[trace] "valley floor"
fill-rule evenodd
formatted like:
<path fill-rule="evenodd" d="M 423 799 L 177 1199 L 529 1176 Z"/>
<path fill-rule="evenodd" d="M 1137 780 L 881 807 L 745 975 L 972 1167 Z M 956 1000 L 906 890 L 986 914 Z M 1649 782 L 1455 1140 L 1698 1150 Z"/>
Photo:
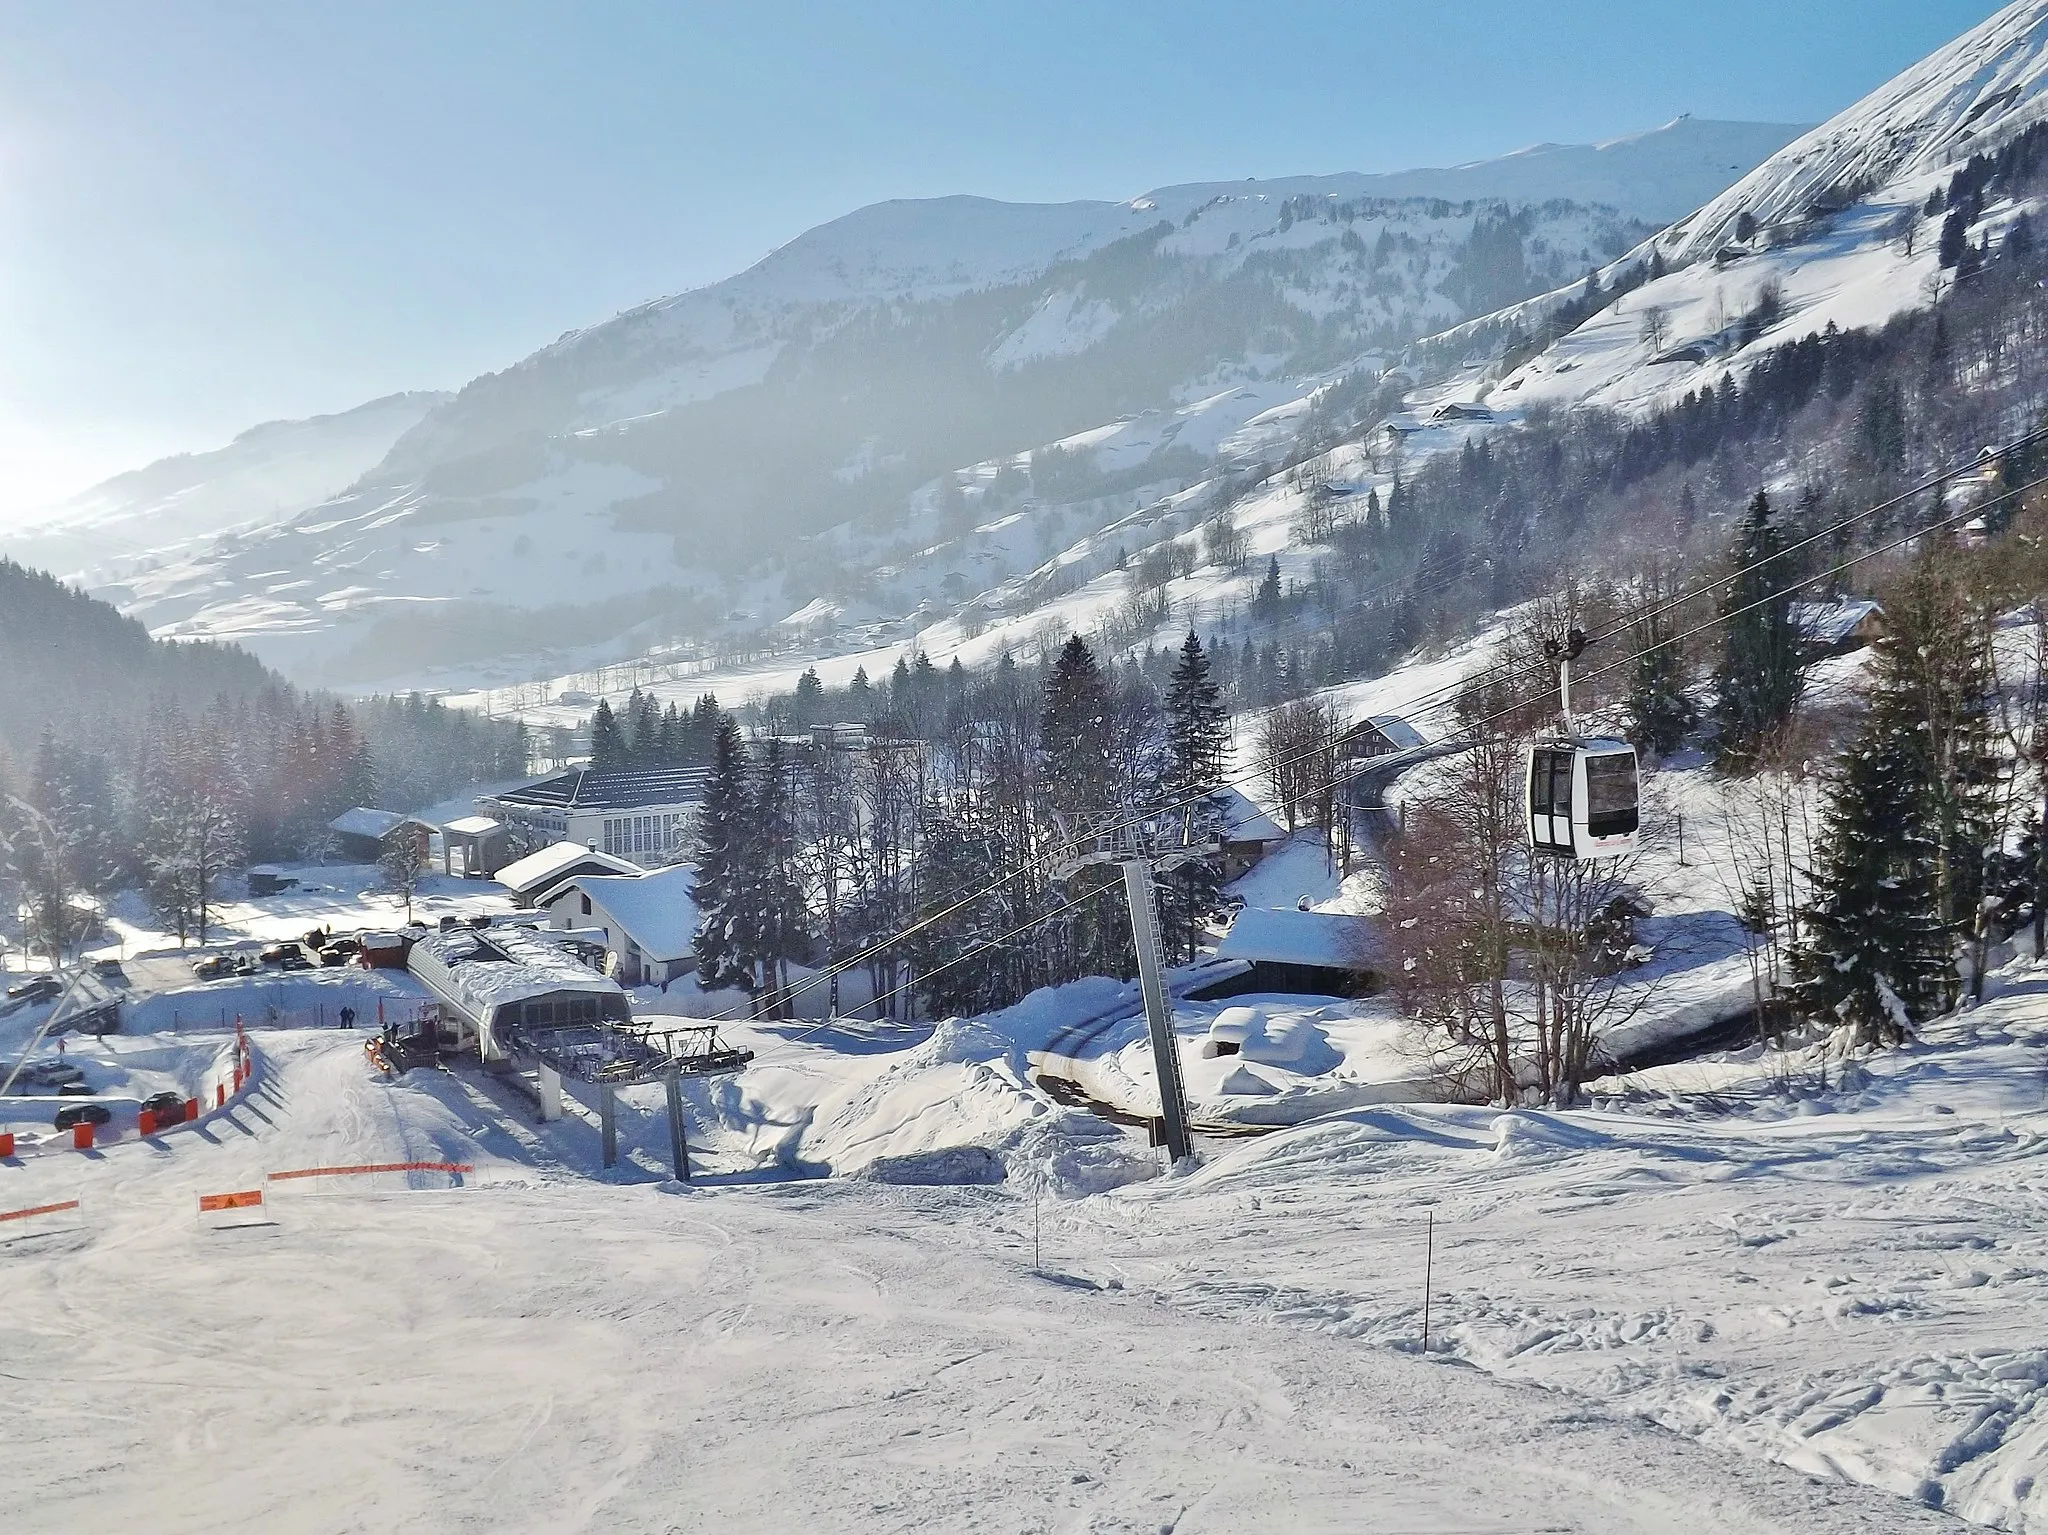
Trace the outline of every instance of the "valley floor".
<path fill-rule="evenodd" d="M 83 1224 L 0 1243 L 0 1364 L 11 1399 L 0 1449 L 0 1528 L 35 1532 L 128 1526 L 170 1531 L 883 1529 L 1800 1532 L 2048 1526 L 2048 1215 L 2047 968 L 2014 967 L 1999 998 L 1824 1091 L 1747 1058 L 1650 1072 L 1581 1114 L 1425 1106 L 1359 1108 L 1256 1140 L 1210 1143 L 1198 1172 L 1034 1201 L 1028 1155 L 998 1187 L 905 1187 L 859 1178 L 769 1180 L 711 1148 L 693 1188 L 656 1180 L 643 1161 L 598 1174 L 594 1130 L 578 1117 L 542 1132 L 469 1072 L 378 1078 L 338 1030 L 256 1030 L 257 1084 L 225 1114 L 152 1140 L 0 1163 L 0 1208 L 84 1195 Z M 333 1194 L 273 1183 L 273 1225 L 201 1230 L 194 1199 L 303 1164 L 447 1158 L 475 1163 L 466 1187 Z M 1421 1321 L 1426 1220 L 1435 1222 L 1429 1352 Z"/>

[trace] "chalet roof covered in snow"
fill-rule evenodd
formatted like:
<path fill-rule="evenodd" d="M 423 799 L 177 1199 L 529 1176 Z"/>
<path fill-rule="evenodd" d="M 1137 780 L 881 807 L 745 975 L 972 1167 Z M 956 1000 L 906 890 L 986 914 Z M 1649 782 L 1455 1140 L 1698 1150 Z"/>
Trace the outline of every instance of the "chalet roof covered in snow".
<path fill-rule="evenodd" d="M 381 840 L 397 827 L 410 821 L 423 826 L 428 824 L 398 813 L 365 807 L 354 807 L 328 822 L 330 829 L 342 835 Z"/>
<path fill-rule="evenodd" d="M 632 809 L 695 802 L 701 799 L 710 774 L 703 768 L 655 769 L 604 775 L 580 768 L 492 796 L 501 803 L 547 809 L 596 811 Z"/>
<path fill-rule="evenodd" d="M 501 823 L 489 817 L 476 815 L 455 819 L 444 824 L 443 831 L 461 836 L 477 836 L 486 835 L 501 829 Z"/>
<path fill-rule="evenodd" d="M 1224 839 L 1230 842 L 1283 842 L 1289 834 L 1247 796 L 1236 787 L 1226 787 L 1218 795 L 1224 806 Z"/>
<path fill-rule="evenodd" d="M 1847 640 L 1869 619 L 1882 613 L 1880 604 L 1866 599 L 1829 602 L 1793 602 L 1790 609 L 1791 620 L 1802 636 L 1812 642 L 1830 647 Z"/>
<path fill-rule="evenodd" d="M 698 914 L 690 893 L 697 872 L 693 865 L 677 865 L 636 875 L 589 875 L 574 877 L 541 896 L 540 904 L 550 903 L 560 895 L 574 890 L 587 896 L 624 931 L 643 955 L 652 960 L 671 963 L 691 955 Z"/>
<path fill-rule="evenodd" d="M 1424 748 L 1429 744 L 1416 728 L 1400 716 L 1389 714 L 1372 715 L 1364 722 L 1376 730 L 1397 750 L 1412 750 Z"/>
<path fill-rule="evenodd" d="M 1384 964 L 1384 942 L 1369 919 L 1354 915 L 1285 909 L 1247 908 L 1239 912 L 1216 952 L 1216 958 L 1316 967 L 1354 972 L 1372 970 Z"/>
<path fill-rule="evenodd" d="M 596 851 L 581 843 L 566 840 L 554 843 L 505 866 L 496 876 L 498 882 L 519 895 L 532 895 L 560 883 L 580 870 L 597 873 L 634 874 L 637 868 L 625 859 Z"/>

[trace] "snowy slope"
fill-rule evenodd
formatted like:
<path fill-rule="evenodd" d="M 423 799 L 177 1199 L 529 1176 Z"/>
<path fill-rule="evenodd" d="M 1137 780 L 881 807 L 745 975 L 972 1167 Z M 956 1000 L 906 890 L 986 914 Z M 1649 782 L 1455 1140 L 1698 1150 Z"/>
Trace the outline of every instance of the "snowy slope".
<path fill-rule="evenodd" d="M 1810 209 L 1861 200 L 1880 188 L 1936 172 L 1952 172 L 1956 164 L 2042 118 L 2042 91 L 2048 84 L 2048 2 L 2017 0 L 1825 123 L 1795 140 L 1715 197 L 1665 239 L 1668 259 L 1693 260 L 1710 255 L 1732 235 L 1737 219 L 1746 211 L 1762 225 L 1803 217 Z"/>
<path fill-rule="evenodd" d="M 2005 9 L 1777 153 L 1690 217 L 1606 269 L 1607 279 L 1659 257 L 1667 273 L 1629 292 L 1503 376 L 1487 371 L 1472 394 L 1510 422 L 1529 408 L 1594 406 L 1638 412 L 1671 405 L 1686 393 L 1742 376 L 1751 360 L 1786 342 L 1825 330 L 1880 326 L 1902 311 L 1927 305 L 1949 276 L 1937 264 L 1941 212 L 1926 208 L 1971 155 L 1998 147 L 2042 119 L 2048 72 L 2048 0 L 2026 0 Z M 1539 333 L 1558 304 L 1579 291 L 1570 287 L 1453 328 L 1433 342 L 1442 349 L 1498 350 L 1505 337 Z M 1995 245 L 2013 220 L 2042 213 L 2037 200 L 1994 202 L 1968 232 L 1971 242 Z M 1745 336 L 1742 319 L 1769 292 L 1783 299 L 1776 319 Z"/>
<path fill-rule="evenodd" d="M 395 442 L 449 396 L 431 391 L 388 396 L 343 412 L 303 420 L 270 422 L 249 429 L 223 449 L 174 456 L 110 479 L 0 535 L 0 552 L 31 566 L 102 585 L 132 557 L 212 538 L 244 526 L 279 522 L 341 491 L 383 459 Z"/>

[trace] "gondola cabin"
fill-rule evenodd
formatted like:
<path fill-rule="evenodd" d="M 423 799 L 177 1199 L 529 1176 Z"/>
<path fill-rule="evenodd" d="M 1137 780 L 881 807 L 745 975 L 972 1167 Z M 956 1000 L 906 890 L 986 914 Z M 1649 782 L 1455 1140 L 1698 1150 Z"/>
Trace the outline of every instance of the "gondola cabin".
<path fill-rule="evenodd" d="M 1527 810 L 1529 843 L 1535 853 L 1573 859 L 1628 856 L 1637 850 L 1639 823 L 1639 771 L 1636 750 L 1626 742 L 1609 739 L 1570 738 L 1539 741 L 1527 753 Z"/>

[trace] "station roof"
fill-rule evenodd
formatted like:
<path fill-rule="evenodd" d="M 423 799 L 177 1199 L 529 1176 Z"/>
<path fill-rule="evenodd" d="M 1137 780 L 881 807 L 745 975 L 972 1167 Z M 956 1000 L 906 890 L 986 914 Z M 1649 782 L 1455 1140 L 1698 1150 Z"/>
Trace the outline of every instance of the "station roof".
<path fill-rule="evenodd" d="M 585 768 L 579 768 L 491 796 L 497 803 L 547 809 L 594 811 L 621 810 L 694 803 L 702 799 L 710 772 L 703 768 L 653 769 L 623 773 L 599 774 Z"/>

